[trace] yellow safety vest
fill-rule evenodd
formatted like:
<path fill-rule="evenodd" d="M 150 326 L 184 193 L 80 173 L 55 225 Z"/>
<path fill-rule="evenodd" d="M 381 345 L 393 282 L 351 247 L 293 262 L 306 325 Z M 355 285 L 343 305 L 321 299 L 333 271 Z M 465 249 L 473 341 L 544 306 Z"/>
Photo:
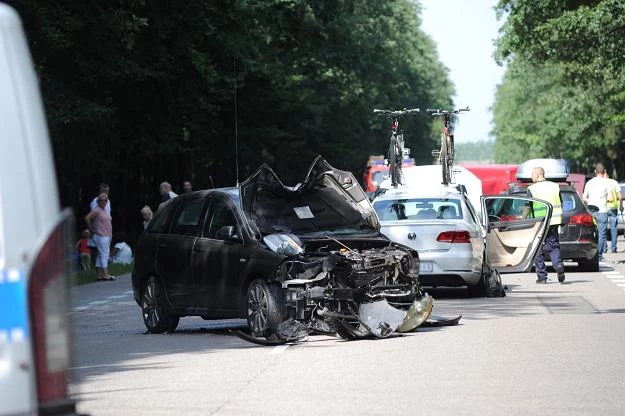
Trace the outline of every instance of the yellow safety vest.
<path fill-rule="evenodd" d="M 560 197 L 560 189 L 557 183 L 544 180 L 536 183 L 528 187 L 528 189 L 531 193 L 532 197 L 546 201 L 552 204 L 553 206 L 552 216 L 550 221 L 550 225 L 560 225 L 562 222 L 562 205 Z M 545 217 L 547 212 L 547 206 L 542 205 L 534 207 L 534 217 Z"/>
<path fill-rule="evenodd" d="M 612 201 L 607 202 L 607 208 L 610 209 L 618 209 L 618 197 L 617 192 L 615 188 L 610 189 L 610 193 Z"/>

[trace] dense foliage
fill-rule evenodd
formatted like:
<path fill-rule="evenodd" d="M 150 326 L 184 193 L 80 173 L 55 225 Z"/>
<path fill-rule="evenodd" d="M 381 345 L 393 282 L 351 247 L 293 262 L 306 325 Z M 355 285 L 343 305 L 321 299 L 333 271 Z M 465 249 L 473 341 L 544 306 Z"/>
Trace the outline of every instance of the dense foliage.
<path fill-rule="evenodd" d="M 508 71 L 498 90 L 494 107 L 494 133 L 497 138 L 495 149 L 496 159 L 501 162 L 519 162 L 527 158 L 546 157 L 562 157 L 570 160 L 575 170 L 592 173 L 592 166 L 599 161 L 606 163 L 612 175 L 622 180 L 625 176 L 625 53 L 625 3 L 621 0 L 546 0 L 542 1 L 500 0 L 498 10 L 505 19 L 498 44 L 498 58 L 508 64 Z"/>
<path fill-rule="evenodd" d="M 495 159 L 494 156 L 494 141 L 486 140 L 481 141 L 463 142 L 455 143 L 455 162 L 458 163 L 470 162 L 493 163 Z"/>
<path fill-rule="evenodd" d="M 101 181 L 110 183 L 115 228 L 132 233 L 141 227 L 140 208 L 146 203 L 156 208 L 159 182 L 169 180 L 178 192 L 182 181 L 190 178 L 196 188 L 227 186 L 237 183 L 237 151 L 239 182 L 265 161 L 292 184 L 303 177 L 312 158 L 321 153 L 332 165 L 360 173 L 369 155 L 387 150 L 388 122 L 373 116 L 372 108 L 451 106 L 452 89 L 445 69 L 438 60 L 433 42 L 420 30 L 420 4 L 407 0 L 198 0 L 194 1 L 130 0 L 85 1 L 81 0 L 26 0 L 10 2 L 22 15 L 40 77 L 54 148 L 63 203 L 75 206 L 80 219 Z M 429 161 L 437 139 L 431 119 L 424 115 L 403 122 L 408 145 L 417 161 Z"/>

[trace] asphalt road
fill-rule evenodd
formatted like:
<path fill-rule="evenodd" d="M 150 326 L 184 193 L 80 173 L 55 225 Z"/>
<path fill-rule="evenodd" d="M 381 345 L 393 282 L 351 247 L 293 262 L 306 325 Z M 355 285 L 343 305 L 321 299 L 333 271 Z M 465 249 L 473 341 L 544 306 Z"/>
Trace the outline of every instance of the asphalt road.
<path fill-rule="evenodd" d="M 292 346 L 268 347 L 254 345 L 228 334 L 227 328 L 238 328 L 244 321 L 207 321 L 197 318 L 182 318 L 178 331 L 170 335 L 147 335 L 132 293 L 128 274 L 113 282 L 100 282 L 72 288 L 75 359 L 72 374 L 71 392 L 81 412 L 93 415 L 387 415 L 408 414 L 457 415 L 625 415 L 625 263 L 625 253 L 609 254 L 599 273 L 581 273 L 568 266 L 565 284 L 559 284 L 553 273 L 549 285 L 536 285 L 534 274 L 503 275 L 508 295 L 503 298 L 467 298 L 464 290 L 432 290 L 435 300 L 434 313 L 446 315 L 463 314 L 460 326 L 422 329 L 412 334 L 388 339 L 347 342 L 335 337 L 316 336 L 304 343 Z"/>

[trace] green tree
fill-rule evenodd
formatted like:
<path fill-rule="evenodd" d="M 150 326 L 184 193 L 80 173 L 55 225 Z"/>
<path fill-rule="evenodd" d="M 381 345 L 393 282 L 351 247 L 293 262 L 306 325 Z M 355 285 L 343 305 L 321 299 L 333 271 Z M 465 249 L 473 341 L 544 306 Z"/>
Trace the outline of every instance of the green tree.
<path fill-rule="evenodd" d="M 532 157 L 564 157 L 572 161 L 575 169 L 591 172 L 593 164 L 601 159 L 620 179 L 625 176 L 623 157 L 625 152 L 624 129 L 625 113 L 623 59 L 625 19 L 623 14 L 625 3 L 615 0 L 590 1 L 554 0 L 537 3 L 516 1 L 499 1 L 498 9 L 501 15 L 506 17 L 498 43 L 497 58 L 508 63 L 508 72 L 497 93 L 494 109 L 495 131 L 497 137 L 496 156 L 499 161 Z"/>
<path fill-rule="evenodd" d="M 80 219 L 100 182 L 110 182 L 115 227 L 131 233 L 140 228 L 139 210 L 144 203 L 156 207 L 158 183 L 168 179 L 177 191 L 182 181 L 190 178 L 198 188 L 235 185 L 265 161 L 290 183 L 300 180 L 314 157 L 320 153 L 337 167 L 357 172 L 363 169 L 369 154 L 383 153 L 388 145 L 388 123 L 374 116 L 373 107 L 451 106 L 452 88 L 432 42 L 420 29 L 420 4 L 407 0 L 339 0 L 325 3 L 307 0 L 199 0 L 191 2 L 173 2 L 162 0 L 58 1 L 26 0 L 11 2 L 22 15 L 40 77 L 54 148 L 63 203 L 74 206 Z M 417 160 L 426 161 L 436 144 L 433 122 L 425 114 L 404 122 L 407 143 Z"/>

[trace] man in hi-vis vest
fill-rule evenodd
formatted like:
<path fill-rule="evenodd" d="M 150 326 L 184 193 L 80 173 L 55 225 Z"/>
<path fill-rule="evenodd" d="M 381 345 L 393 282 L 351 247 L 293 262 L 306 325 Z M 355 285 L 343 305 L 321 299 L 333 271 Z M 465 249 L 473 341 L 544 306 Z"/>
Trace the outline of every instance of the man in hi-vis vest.
<path fill-rule="evenodd" d="M 544 169 L 541 167 L 535 167 L 532 171 L 532 179 L 533 185 L 528 187 L 528 196 L 546 201 L 552 204 L 553 208 L 551 219 L 547 234 L 544 241 L 542 250 L 538 250 L 535 259 L 535 268 L 538 278 L 535 282 L 539 284 L 546 283 L 548 274 L 545 264 L 545 251 L 549 254 L 553 266 L 557 273 L 559 283 L 564 282 L 565 278 L 564 267 L 560 255 L 559 228 L 562 222 L 562 200 L 560 192 L 560 188 L 558 184 L 545 179 L 544 174 Z M 543 203 L 540 207 L 534 206 L 533 209 L 529 206 L 524 208 L 523 217 L 528 217 L 531 211 L 537 218 L 546 216 L 547 208 Z"/>

